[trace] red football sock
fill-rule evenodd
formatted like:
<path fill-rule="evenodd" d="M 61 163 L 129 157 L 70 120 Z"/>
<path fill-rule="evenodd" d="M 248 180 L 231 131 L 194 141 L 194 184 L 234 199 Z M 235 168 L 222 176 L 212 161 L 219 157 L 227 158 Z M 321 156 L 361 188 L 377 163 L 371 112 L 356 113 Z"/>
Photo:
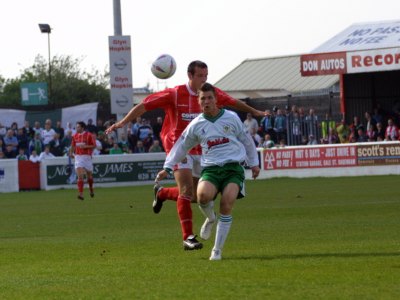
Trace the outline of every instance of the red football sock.
<path fill-rule="evenodd" d="M 161 189 L 158 194 L 158 198 L 163 201 L 167 200 L 178 201 L 179 191 L 178 187 L 174 187 L 166 188 L 165 187 Z"/>
<path fill-rule="evenodd" d="M 79 178 L 78 177 L 77 184 L 79 193 L 83 193 L 84 182 L 83 179 Z"/>
<path fill-rule="evenodd" d="M 91 177 L 87 179 L 89 187 L 91 194 L 93 191 L 93 178 Z"/>
<path fill-rule="evenodd" d="M 186 240 L 189 236 L 193 234 L 192 223 L 192 221 L 191 198 L 186 196 L 179 196 L 177 200 L 177 207 L 178 215 L 180 220 L 183 237 L 183 240 Z"/>

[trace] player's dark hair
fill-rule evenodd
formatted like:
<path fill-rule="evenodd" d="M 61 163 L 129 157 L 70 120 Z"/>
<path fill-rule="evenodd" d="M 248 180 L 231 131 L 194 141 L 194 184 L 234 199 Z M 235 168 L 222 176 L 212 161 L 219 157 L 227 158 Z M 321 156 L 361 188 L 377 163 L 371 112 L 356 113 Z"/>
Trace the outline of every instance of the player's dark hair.
<path fill-rule="evenodd" d="M 187 72 L 193 75 L 194 75 L 195 71 L 196 66 L 197 67 L 201 69 L 205 69 L 208 68 L 207 64 L 201 61 L 197 60 L 193 61 L 188 65 L 188 67 Z"/>
<path fill-rule="evenodd" d="M 215 95 L 216 94 L 214 86 L 211 84 L 206 82 L 206 83 L 203 84 L 199 90 L 199 91 L 204 92 L 211 92 Z"/>
<path fill-rule="evenodd" d="M 80 127 L 81 127 L 85 130 L 87 128 L 86 124 L 82 121 L 80 121 L 76 123 L 80 125 Z"/>

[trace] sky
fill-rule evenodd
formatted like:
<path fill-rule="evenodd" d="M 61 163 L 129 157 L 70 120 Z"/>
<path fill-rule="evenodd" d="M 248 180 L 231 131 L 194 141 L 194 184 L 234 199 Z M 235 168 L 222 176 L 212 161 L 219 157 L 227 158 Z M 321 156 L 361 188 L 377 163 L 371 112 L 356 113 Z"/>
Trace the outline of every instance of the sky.
<path fill-rule="evenodd" d="M 187 0 L 120 0 L 122 19 L 122 34 L 131 36 L 133 86 L 137 88 L 149 85 L 155 91 L 187 82 L 186 67 L 192 61 L 198 59 L 206 62 L 209 68 L 208 82 L 215 83 L 246 59 L 273 57 L 308 53 L 354 23 L 394 20 L 399 20 L 400 0 L 302 0 L 282 0 L 278 1 L 260 0 L 203 0 L 199 1 Z M 108 37 L 114 35 L 113 0 L 15 0 L 2 2 L 1 7 L 0 29 L 1 35 L 0 76 L 8 79 L 18 77 L 24 69 L 32 66 L 37 55 L 42 55 L 47 61 L 48 55 L 48 36 L 40 32 L 38 23 L 49 23 L 53 31 L 50 35 L 50 56 L 69 56 L 82 59 L 81 68 L 87 71 L 96 70 L 108 70 L 109 64 Z M 174 76 L 167 80 L 157 80 L 150 71 L 151 62 L 163 53 L 171 54 L 177 62 L 177 70 Z"/>

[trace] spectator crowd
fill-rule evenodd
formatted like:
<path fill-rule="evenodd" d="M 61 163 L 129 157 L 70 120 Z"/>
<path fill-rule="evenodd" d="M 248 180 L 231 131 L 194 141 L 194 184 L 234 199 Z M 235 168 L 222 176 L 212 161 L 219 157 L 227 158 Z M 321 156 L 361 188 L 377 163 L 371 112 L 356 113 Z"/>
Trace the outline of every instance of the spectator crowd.
<path fill-rule="evenodd" d="M 379 107 L 374 109 L 372 113 L 366 111 L 362 117 L 354 116 L 349 124 L 343 119 L 336 121 L 327 113 L 322 119 L 311 107 L 306 114 L 305 109 L 301 107 L 294 106 L 282 108 L 265 109 L 265 117 L 258 121 L 248 113 L 243 123 L 252 137 L 257 147 L 268 148 L 290 145 L 307 145 L 368 142 L 383 141 L 400 141 L 400 113 L 385 113 Z M 69 122 L 64 129 L 59 121 L 53 126 L 52 120 L 47 119 L 42 127 L 39 121 L 34 122 L 32 127 L 28 121 L 20 129 L 15 121 L 8 129 L 0 123 L 0 159 L 6 158 L 39 162 L 44 159 L 68 155 L 68 151 L 71 144 L 72 137 L 75 133 L 74 124 Z M 148 120 L 138 117 L 134 123 L 129 123 L 126 130 L 118 135 L 115 131 L 107 135 L 104 133 L 109 124 L 99 119 L 96 126 L 90 118 L 87 122 L 87 130 L 92 133 L 96 141 L 96 146 L 92 155 L 106 155 L 132 153 L 164 152 L 160 136 L 163 120 L 160 116 L 153 124 Z"/>
<path fill-rule="evenodd" d="M 351 122 L 347 124 L 346 119 L 336 120 L 327 114 L 322 118 L 318 116 L 313 108 L 309 109 L 308 114 L 303 107 L 292 106 L 282 109 L 275 107 L 271 110 L 265 110 L 265 117 L 258 122 L 249 113 L 243 123 L 251 135 L 257 147 L 267 148 L 278 147 L 288 145 L 309 145 L 326 144 L 349 143 L 357 143 L 383 141 L 400 141 L 400 112 L 386 113 L 378 107 L 374 108 L 372 112 L 365 112 L 363 116 L 354 116 Z"/>
<path fill-rule="evenodd" d="M 75 133 L 74 124 L 69 122 L 64 129 L 59 121 L 53 126 L 52 120 L 46 119 L 43 128 L 39 121 L 34 122 L 33 126 L 30 125 L 29 121 L 25 121 L 23 127 L 19 128 L 15 121 L 8 129 L 0 123 L 0 159 L 8 159 L 29 160 L 33 162 L 39 162 L 46 158 L 65 156 L 67 155 L 72 141 L 72 137 Z M 105 155 L 131 153 L 164 152 L 160 138 L 160 133 L 163 119 L 158 116 L 157 121 L 153 126 L 148 120 L 139 117 L 134 124 L 130 124 L 125 132 L 121 132 L 119 137 L 116 132 L 106 135 L 105 130 L 107 126 L 99 119 L 96 126 L 90 118 L 87 122 L 87 129 L 94 137 L 96 141 L 96 147 L 93 152 L 93 155 Z"/>

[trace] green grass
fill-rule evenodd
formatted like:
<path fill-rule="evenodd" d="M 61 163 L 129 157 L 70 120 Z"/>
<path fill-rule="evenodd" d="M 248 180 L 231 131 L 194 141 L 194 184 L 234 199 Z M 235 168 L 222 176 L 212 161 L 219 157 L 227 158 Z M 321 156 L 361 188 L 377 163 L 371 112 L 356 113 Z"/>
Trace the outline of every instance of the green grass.
<path fill-rule="evenodd" d="M 247 197 L 236 202 L 233 214 L 234 220 L 223 254 L 223 261 L 208 261 L 214 239 L 204 242 L 204 249 L 197 251 L 183 251 L 175 203 L 167 202 L 158 216 L 151 211 L 152 191 L 151 186 L 96 189 L 96 199 L 76 200 L 76 190 L 65 190 L 0 194 L 0 299 L 398 299 L 400 294 L 400 199 L 398 190 L 399 178 L 395 176 L 372 176 L 367 177 L 291 179 L 285 178 L 247 182 Z M 204 220 L 197 207 L 193 206 L 196 233 Z"/>

